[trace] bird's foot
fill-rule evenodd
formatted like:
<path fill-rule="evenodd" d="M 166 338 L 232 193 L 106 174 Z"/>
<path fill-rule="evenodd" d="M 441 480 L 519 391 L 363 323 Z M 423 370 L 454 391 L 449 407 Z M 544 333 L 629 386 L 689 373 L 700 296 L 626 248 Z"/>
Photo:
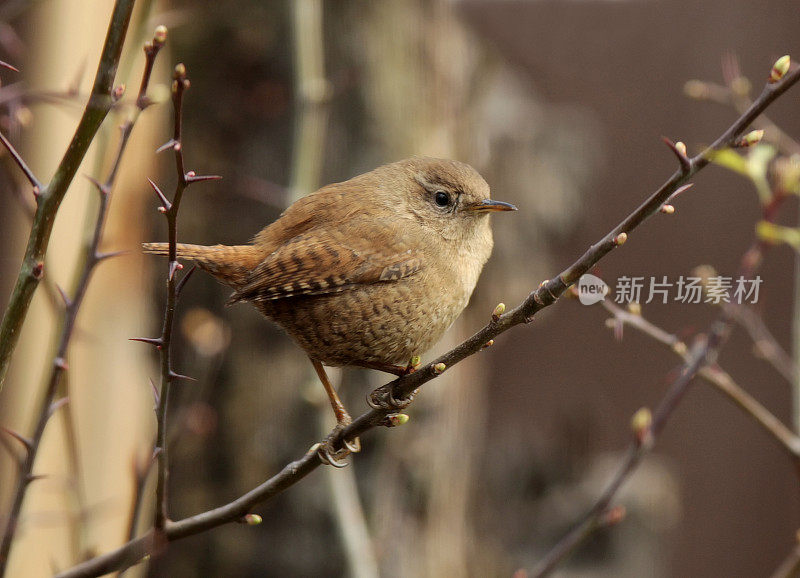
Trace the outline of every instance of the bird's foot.
<path fill-rule="evenodd" d="M 393 411 L 401 410 L 409 406 L 413 401 L 416 390 L 407 397 L 399 399 L 394 398 L 393 391 L 393 382 L 380 387 L 371 392 L 367 397 L 367 402 L 373 409 Z"/>
<path fill-rule="evenodd" d="M 352 453 L 358 453 L 361 449 L 360 440 L 358 437 L 348 440 L 340 436 L 344 428 L 348 426 L 350 422 L 340 422 L 323 441 L 314 445 L 310 451 L 315 451 L 323 464 L 330 465 L 337 468 L 341 468 L 346 467 L 347 463 L 344 459 Z M 334 446 L 337 442 L 342 445 L 338 449 Z"/>

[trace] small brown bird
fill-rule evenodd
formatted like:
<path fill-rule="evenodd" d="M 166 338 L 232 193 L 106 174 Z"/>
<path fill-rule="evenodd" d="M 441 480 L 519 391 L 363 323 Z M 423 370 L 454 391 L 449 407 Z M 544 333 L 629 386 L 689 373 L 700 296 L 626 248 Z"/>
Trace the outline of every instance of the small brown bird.
<path fill-rule="evenodd" d="M 362 366 L 401 375 L 410 370 L 410 360 L 435 344 L 466 306 L 493 245 L 488 216 L 489 212 L 516 210 L 513 205 L 489 199 L 489 186 L 473 167 L 457 161 L 428 158 L 412 158 L 383 166 L 344 182 L 328 185 L 294 203 L 277 220 L 262 230 L 250 244 L 234 246 L 178 245 L 178 257 L 192 260 L 234 291 L 230 302 L 247 301 L 286 330 L 308 354 L 329 397 L 340 428 L 352 421 L 326 376 L 323 366 Z M 143 246 L 146 253 L 167 254 L 167 243 L 148 243 Z M 320 455 L 336 464 L 328 443 Z M 358 451 L 357 440 L 346 449 Z"/>

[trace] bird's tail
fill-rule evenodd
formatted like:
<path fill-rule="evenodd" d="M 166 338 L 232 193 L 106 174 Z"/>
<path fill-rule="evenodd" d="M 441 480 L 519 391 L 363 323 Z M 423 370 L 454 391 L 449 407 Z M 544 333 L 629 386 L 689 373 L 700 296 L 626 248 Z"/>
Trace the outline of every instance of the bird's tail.
<path fill-rule="evenodd" d="M 177 244 L 177 255 L 179 259 L 191 260 L 222 282 L 236 289 L 246 283 L 250 272 L 260 261 L 255 247 L 251 245 L 228 246 L 224 245 L 207 246 L 188 244 Z M 168 255 L 168 243 L 143 243 L 143 252 L 148 254 L 163 255 Z"/>

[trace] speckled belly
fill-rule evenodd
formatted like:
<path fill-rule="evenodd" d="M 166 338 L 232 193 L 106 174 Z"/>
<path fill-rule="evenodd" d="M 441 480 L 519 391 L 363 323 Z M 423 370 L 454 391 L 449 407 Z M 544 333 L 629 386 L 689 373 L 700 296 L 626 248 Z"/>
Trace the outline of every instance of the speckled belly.
<path fill-rule="evenodd" d="M 379 283 L 346 290 L 337 294 L 291 298 L 256 303 L 261 312 L 282 326 L 312 358 L 328 365 L 357 365 L 367 363 L 406 365 L 413 355 L 421 355 L 433 346 L 461 312 L 469 299 L 469 294 L 460 295 L 455 298 L 420 300 L 418 283 L 413 289 L 404 280 L 396 283 Z"/>

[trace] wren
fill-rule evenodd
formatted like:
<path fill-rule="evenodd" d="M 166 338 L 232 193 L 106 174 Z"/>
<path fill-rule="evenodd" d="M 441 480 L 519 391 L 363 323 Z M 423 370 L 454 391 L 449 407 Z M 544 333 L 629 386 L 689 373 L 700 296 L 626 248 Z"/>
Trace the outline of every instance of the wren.
<path fill-rule="evenodd" d="M 340 429 L 352 421 L 326 376 L 323 366 L 362 366 L 401 375 L 409 370 L 409 361 L 432 347 L 465 308 L 493 245 L 488 213 L 517 210 L 513 205 L 489 199 L 489 186 L 474 168 L 458 161 L 429 158 L 412 158 L 382 166 L 346 181 L 328 185 L 292 204 L 278 219 L 258 233 L 250 244 L 231 246 L 178 245 L 178 258 L 195 261 L 200 267 L 234 290 L 230 302 L 247 301 L 287 331 L 309 356 L 330 399 Z M 147 253 L 167 255 L 167 243 L 147 243 L 142 246 Z M 338 465 L 329 443 L 320 454 L 324 461 Z M 348 451 L 358 451 L 358 442 L 344 442 Z"/>

